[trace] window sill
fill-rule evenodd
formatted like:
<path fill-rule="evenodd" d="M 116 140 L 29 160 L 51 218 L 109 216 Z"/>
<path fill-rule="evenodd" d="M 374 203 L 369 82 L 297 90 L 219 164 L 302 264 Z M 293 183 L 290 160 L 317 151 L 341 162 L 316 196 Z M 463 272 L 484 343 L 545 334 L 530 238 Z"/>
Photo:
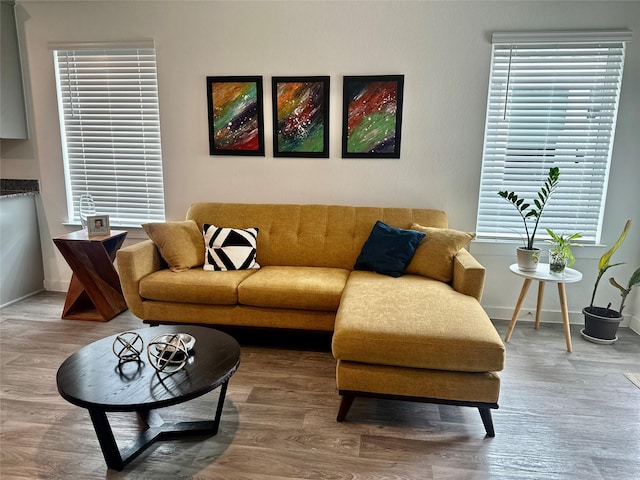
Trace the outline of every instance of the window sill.
<path fill-rule="evenodd" d="M 515 249 L 523 243 L 516 241 L 485 239 L 474 239 L 471 243 L 469 249 L 474 255 L 503 256 L 515 257 Z M 599 259 L 609 246 L 600 244 L 601 245 L 587 245 L 580 247 L 574 247 L 572 251 L 576 259 Z M 543 242 L 536 242 L 536 246 L 544 250 L 548 250 L 550 246 Z"/>

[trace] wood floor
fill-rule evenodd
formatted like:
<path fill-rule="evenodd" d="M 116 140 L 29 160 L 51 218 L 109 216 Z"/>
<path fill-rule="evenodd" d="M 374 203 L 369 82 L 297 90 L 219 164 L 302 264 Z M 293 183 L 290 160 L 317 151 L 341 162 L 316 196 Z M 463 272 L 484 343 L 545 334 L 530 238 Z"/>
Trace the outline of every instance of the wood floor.
<path fill-rule="evenodd" d="M 292 338 L 279 334 L 252 336 L 241 335 L 242 357 L 240 368 L 230 383 L 218 436 L 157 443 L 120 472 L 107 469 L 86 410 L 70 405 L 57 394 L 55 372 L 64 359 L 82 346 L 102 337 L 144 325 L 127 311 L 106 324 L 59 319 L 65 295 L 46 292 L 0 310 L 0 367 L 1 371 L 0 478 L 5 479 L 222 479 L 227 480 L 338 479 L 640 479 L 640 390 L 622 374 L 631 372 L 640 373 L 640 336 L 627 329 L 621 329 L 618 342 L 612 345 L 595 345 L 580 338 L 580 325 L 572 325 L 573 353 L 567 353 L 561 324 L 543 324 L 538 332 L 527 322 L 519 322 L 507 347 L 506 369 L 503 373 L 500 409 L 493 412 L 496 438 L 486 438 L 478 411 L 471 408 L 357 399 L 344 423 L 335 422 L 339 401 L 334 382 L 335 363 L 329 349 L 329 338 Z M 210 416 L 218 394 L 214 392 L 164 413 L 189 419 Z M 112 415 L 118 439 L 124 442 L 135 433 L 134 419 L 127 414 Z M 508 322 L 495 322 L 503 337 Z"/>

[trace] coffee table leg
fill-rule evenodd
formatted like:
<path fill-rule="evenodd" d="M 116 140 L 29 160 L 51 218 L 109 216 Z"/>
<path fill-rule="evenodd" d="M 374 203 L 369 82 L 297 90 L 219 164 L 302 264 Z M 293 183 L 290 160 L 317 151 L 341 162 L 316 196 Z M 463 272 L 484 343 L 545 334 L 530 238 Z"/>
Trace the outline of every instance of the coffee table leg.
<path fill-rule="evenodd" d="M 214 435 L 218 433 L 219 426 L 220 422 L 228 385 L 228 380 L 222 384 L 219 396 L 218 404 L 216 409 L 216 413 L 214 421 Z"/>
<path fill-rule="evenodd" d="M 97 435 L 98 440 L 108 467 L 120 471 L 124 468 L 124 464 L 114 436 L 105 412 L 100 410 L 89 409 L 89 413 Z"/>
<path fill-rule="evenodd" d="M 185 435 L 217 435 L 227 390 L 228 380 L 221 385 L 214 420 L 168 423 L 164 422 L 156 410 L 141 410 L 137 412 L 140 418 L 147 424 L 148 428 L 139 435 L 137 439 L 122 451 L 118 447 L 112 430 L 105 412 L 101 410 L 89 409 L 90 416 L 92 421 L 108 468 L 120 471 L 131 461 L 157 440 L 164 438 L 179 437 Z"/>

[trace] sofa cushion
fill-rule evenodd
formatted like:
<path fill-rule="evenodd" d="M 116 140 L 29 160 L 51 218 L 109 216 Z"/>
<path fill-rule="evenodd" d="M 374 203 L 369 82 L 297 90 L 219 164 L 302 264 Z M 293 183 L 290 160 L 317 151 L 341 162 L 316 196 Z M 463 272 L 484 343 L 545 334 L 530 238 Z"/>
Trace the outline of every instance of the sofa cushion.
<path fill-rule="evenodd" d="M 392 227 L 381 221 L 377 221 L 363 246 L 354 266 L 354 270 L 366 270 L 394 277 L 398 277 L 403 274 L 425 234 L 421 232 Z"/>
<path fill-rule="evenodd" d="M 254 269 L 260 268 L 260 266 L 256 261 L 256 249 L 258 232 L 258 228 L 249 228 L 245 229 L 231 228 L 223 228 L 208 224 L 204 224 L 203 231 L 206 251 L 205 256 L 204 270 L 211 270 L 220 271 Z"/>
<path fill-rule="evenodd" d="M 328 205 L 256 204 L 221 203 L 194 203 L 189 208 L 186 218 L 196 221 L 201 229 L 204 223 L 241 228 L 259 227 L 257 261 L 262 267 L 270 265 L 277 266 L 283 265 L 340 268 L 352 270 L 355 262 L 376 221 L 380 220 L 391 226 L 407 229 L 414 223 L 443 228 L 448 226 L 446 213 L 438 210 L 398 208 L 360 207 Z"/>
<path fill-rule="evenodd" d="M 334 355 L 337 359 L 363 363 L 443 370 L 478 372 L 502 370 L 504 365 L 504 346 L 495 328 L 479 303 L 475 298 L 456 292 L 449 284 L 415 275 L 407 275 L 397 278 L 378 275 L 369 272 L 353 271 L 350 276 L 337 314 L 332 346 Z"/>
<path fill-rule="evenodd" d="M 203 264 L 204 260 L 203 237 L 195 221 L 191 220 L 181 221 L 155 223 L 142 224 L 143 229 L 156 246 L 164 260 L 172 271 L 177 272 L 183 271 Z"/>
<path fill-rule="evenodd" d="M 469 233 L 451 229 L 428 227 L 413 223 L 411 229 L 425 233 L 426 237 L 417 249 L 411 261 L 407 267 L 404 273 L 417 274 L 445 282 L 450 282 L 453 278 L 453 259 L 456 254 L 475 237 L 475 233 Z"/>
<path fill-rule="evenodd" d="M 234 305 L 238 302 L 237 289 L 239 284 L 248 277 L 257 271 L 255 270 L 243 270 L 219 272 L 210 272 L 199 269 L 193 269 L 181 272 L 172 272 L 165 269 L 151 274 L 141 279 L 139 286 L 139 293 L 144 299 L 171 302 L 218 305 Z"/>
<path fill-rule="evenodd" d="M 336 311 L 339 305 L 342 293 L 349 274 L 348 270 L 335 268 L 313 267 L 267 266 L 256 272 L 241 283 L 238 289 L 239 304 L 250 306 L 274 308 L 285 308 L 330 311 Z"/>
<path fill-rule="evenodd" d="M 500 378 L 497 372 L 465 372 L 410 368 L 384 365 L 374 365 L 338 360 L 336 371 L 336 382 L 338 390 L 348 390 L 381 394 L 444 399 L 455 401 L 498 403 L 500 388 Z"/>

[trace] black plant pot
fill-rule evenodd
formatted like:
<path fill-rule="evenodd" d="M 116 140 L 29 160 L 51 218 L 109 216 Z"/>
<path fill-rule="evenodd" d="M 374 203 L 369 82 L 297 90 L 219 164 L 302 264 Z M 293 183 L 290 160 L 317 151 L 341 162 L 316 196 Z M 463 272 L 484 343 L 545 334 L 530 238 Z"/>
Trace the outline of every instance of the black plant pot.
<path fill-rule="evenodd" d="M 618 312 L 607 308 L 597 307 L 586 307 L 582 310 L 585 320 L 585 327 L 583 332 L 586 337 L 608 341 L 615 341 L 618 328 L 623 316 Z"/>

